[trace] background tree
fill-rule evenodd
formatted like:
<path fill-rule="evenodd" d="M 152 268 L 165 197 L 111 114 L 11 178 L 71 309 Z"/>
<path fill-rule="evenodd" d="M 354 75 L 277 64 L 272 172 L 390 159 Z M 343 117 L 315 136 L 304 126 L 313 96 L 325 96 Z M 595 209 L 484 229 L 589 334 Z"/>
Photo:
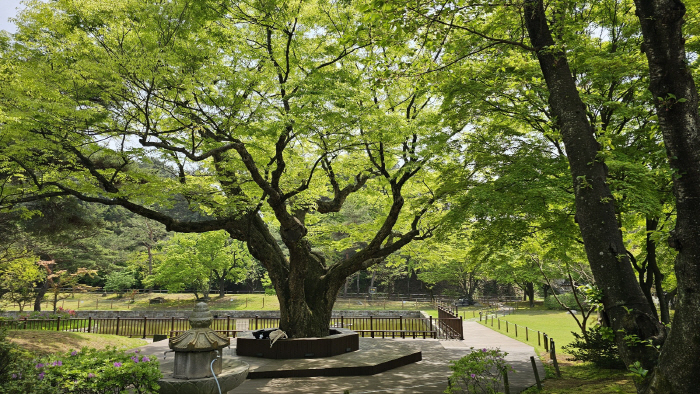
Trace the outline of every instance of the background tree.
<path fill-rule="evenodd" d="M 2 283 L 0 290 L 0 297 L 9 302 L 18 306 L 21 313 L 29 302 L 33 302 L 35 296 L 34 289 L 38 283 L 43 281 L 45 277 L 46 273 L 39 269 L 36 258 L 23 251 L 8 251 L 0 260 L 0 283 Z"/>
<path fill-rule="evenodd" d="M 126 269 L 121 271 L 114 271 L 106 275 L 105 282 L 104 291 L 109 292 L 115 292 L 119 293 L 119 297 L 121 297 L 125 291 L 134 287 L 137 282 L 132 272 L 128 272 Z"/>
<path fill-rule="evenodd" d="M 170 291 L 176 292 L 186 290 L 192 291 L 197 299 L 202 295 L 205 300 L 209 300 L 209 294 L 214 284 L 219 284 L 220 296 L 224 295 L 224 281 L 228 279 L 237 282 L 243 280 L 251 259 L 249 255 L 243 251 L 240 243 L 230 239 L 226 231 L 215 231 L 201 234 L 176 234 L 162 246 L 164 250 L 164 257 L 162 262 L 155 268 L 153 276 L 146 279 L 146 283 L 153 283 L 164 287 Z"/>

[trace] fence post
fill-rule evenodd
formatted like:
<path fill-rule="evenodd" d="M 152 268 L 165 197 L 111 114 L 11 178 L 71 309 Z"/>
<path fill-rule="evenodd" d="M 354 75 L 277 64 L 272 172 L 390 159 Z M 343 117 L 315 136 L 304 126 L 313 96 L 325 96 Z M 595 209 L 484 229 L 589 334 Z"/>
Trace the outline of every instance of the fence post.
<path fill-rule="evenodd" d="M 147 318 L 148 317 L 144 316 L 144 320 L 143 321 L 144 325 L 143 330 L 143 337 L 141 338 L 145 339 L 146 338 L 147 328 Z"/>
<path fill-rule="evenodd" d="M 257 315 L 255 315 L 255 330 L 258 330 L 258 320 L 259 316 Z"/>
<path fill-rule="evenodd" d="M 175 317 L 173 316 L 171 316 L 171 333 L 170 331 L 171 338 L 174 334 L 174 325 Z"/>
<path fill-rule="evenodd" d="M 498 324 L 498 328 L 500 331 L 501 328 L 500 319 L 497 318 Z"/>
<path fill-rule="evenodd" d="M 543 341 L 544 343 L 544 347 L 546 351 L 549 351 L 549 344 L 548 337 L 546 333 L 542 333 Z"/>
<path fill-rule="evenodd" d="M 502 373 L 504 385 L 504 390 L 505 394 L 510 394 L 510 387 L 508 377 L 507 368 L 503 368 Z"/>
<path fill-rule="evenodd" d="M 341 315 L 341 328 L 344 328 L 344 317 L 345 316 Z"/>
<path fill-rule="evenodd" d="M 226 324 L 227 336 L 231 335 L 230 334 L 230 315 L 227 315 L 227 326 Z"/>
<path fill-rule="evenodd" d="M 550 357 L 552 358 L 554 366 L 556 371 L 557 377 L 561 377 L 561 375 L 560 371 L 556 357 L 555 345 L 554 340 L 550 338 L 551 343 L 550 344 Z"/>
<path fill-rule="evenodd" d="M 538 371 L 537 366 L 535 361 L 534 356 L 530 356 L 530 360 L 533 368 L 535 378 L 537 385 L 538 390 L 542 390 L 542 387 Z"/>
<path fill-rule="evenodd" d="M 515 333 L 516 339 L 518 335 L 517 324 L 514 324 L 515 328 Z"/>
<path fill-rule="evenodd" d="M 541 346 L 541 344 L 540 331 L 537 331 L 538 346 Z"/>
<path fill-rule="evenodd" d="M 370 315 L 370 334 L 372 338 L 374 338 L 373 323 L 373 317 L 374 316 Z"/>
<path fill-rule="evenodd" d="M 508 334 L 509 330 L 509 326 L 508 321 L 504 321 L 506 322 L 506 331 Z"/>
<path fill-rule="evenodd" d="M 400 330 L 403 330 L 403 319 L 401 314 L 399 317 L 399 324 L 400 322 L 399 326 Z"/>
<path fill-rule="evenodd" d="M 60 316 L 58 317 L 57 318 L 57 322 L 56 331 L 60 331 L 60 318 L 61 320 Z"/>
<path fill-rule="evenodd" d="M 90 333 L 91 331 L 91 323 L 92 319 L 90 315 L 89 317 L 88 322 L 87 332 Z"/>
<path fill-rule="evenodd" d="M 431 336 L 435 339 L 437 339 L 437 332 L 433 333 L 433 319 L 432 315 L 430 316 L 429 317 L 430 326 Z"/>
<path fill-rule="evenodd" d="M 118 317 L 117 315 L 116 326 L 116 330 L 115 335 L 119 335 L 120 319 L 119 315 Z"/>

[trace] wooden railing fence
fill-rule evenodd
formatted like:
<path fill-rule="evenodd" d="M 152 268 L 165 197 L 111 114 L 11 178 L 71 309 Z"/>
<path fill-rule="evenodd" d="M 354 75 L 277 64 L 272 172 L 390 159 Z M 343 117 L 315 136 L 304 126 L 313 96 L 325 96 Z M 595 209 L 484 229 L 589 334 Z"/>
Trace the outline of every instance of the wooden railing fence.
<path fill-rule="evenodd" d="M 73 318 L 0 320 L 0 327 L 11 329 L 28 329 L 94 333 L 146 338 L 156 335 L 174 336 L 190 328 L 188 318 L 150 318 L 146 317 L 134 318 L 88 318 Z M 449 314 L 435 319 L 432 316 L 428 318 L 388 317 L 335 317 L 331 319 L 331 327 L 347 328 L 357 332 L 363 337 L 380 338 L 462 339 L 462 319 Z M 242 318 L 227 317 L 213 318 L 211 329 L 231 337 L 236 337 L 239 332 L 275 327 L 279 326 L 279 318 L 265 318 L 257 316 Z"/>

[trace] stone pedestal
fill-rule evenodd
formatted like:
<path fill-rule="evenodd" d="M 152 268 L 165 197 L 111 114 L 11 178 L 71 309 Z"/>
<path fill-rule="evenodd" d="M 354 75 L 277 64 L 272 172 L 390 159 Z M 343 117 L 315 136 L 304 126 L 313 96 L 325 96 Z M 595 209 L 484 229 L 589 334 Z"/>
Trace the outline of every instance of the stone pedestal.
<path fill-rule="evenodd" d="M 212 376 L 211 369 L 213 368 L 215 374 L 220 376 L 222 369 L 222 365 L 221 350 L 204 352 L 175 352 L 175 356 L 173 377 L 179 379 L 196 379 L 210 377 Z M 215 360 L 213 364 L 211 362 Z"/>
<path fill-rule="evenodd" d="M 159 394 L 219 394 L 219 390 L 217 384 L 217 379 L 221 389 L 221 393 L 226 393 L 235 388 L 244 382 L 247 376 L 249 368 L 248 364 L 244 362 L 228 359 L 223 362 L 222 374 L 217 374 L 216 380 L 212 377 L 193 379 L 176 379 L 170 372 L 173 365 L 172 361 L 160 365 L 164 376 L 158 383 L 160 387 Z"/>

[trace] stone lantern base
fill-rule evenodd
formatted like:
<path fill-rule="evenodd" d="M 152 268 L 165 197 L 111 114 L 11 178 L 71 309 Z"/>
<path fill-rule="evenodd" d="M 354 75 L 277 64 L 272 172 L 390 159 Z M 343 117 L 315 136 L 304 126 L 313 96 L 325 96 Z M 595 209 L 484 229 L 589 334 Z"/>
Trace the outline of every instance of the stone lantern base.
<path fill-rule="evenodd" d="M 180 352 L 176 351 L 175 355 L 173 377 L 177 379 L 197 379 L 201 378 L 212 377 L 211 368 L 213 367 L 214 373 L 217 375 L 221 374 L 222 366 L 221 350 L 211 350 L 213 351 L 193 352 Z M 209 367 L 215 358 L 213 366 Z"/>

